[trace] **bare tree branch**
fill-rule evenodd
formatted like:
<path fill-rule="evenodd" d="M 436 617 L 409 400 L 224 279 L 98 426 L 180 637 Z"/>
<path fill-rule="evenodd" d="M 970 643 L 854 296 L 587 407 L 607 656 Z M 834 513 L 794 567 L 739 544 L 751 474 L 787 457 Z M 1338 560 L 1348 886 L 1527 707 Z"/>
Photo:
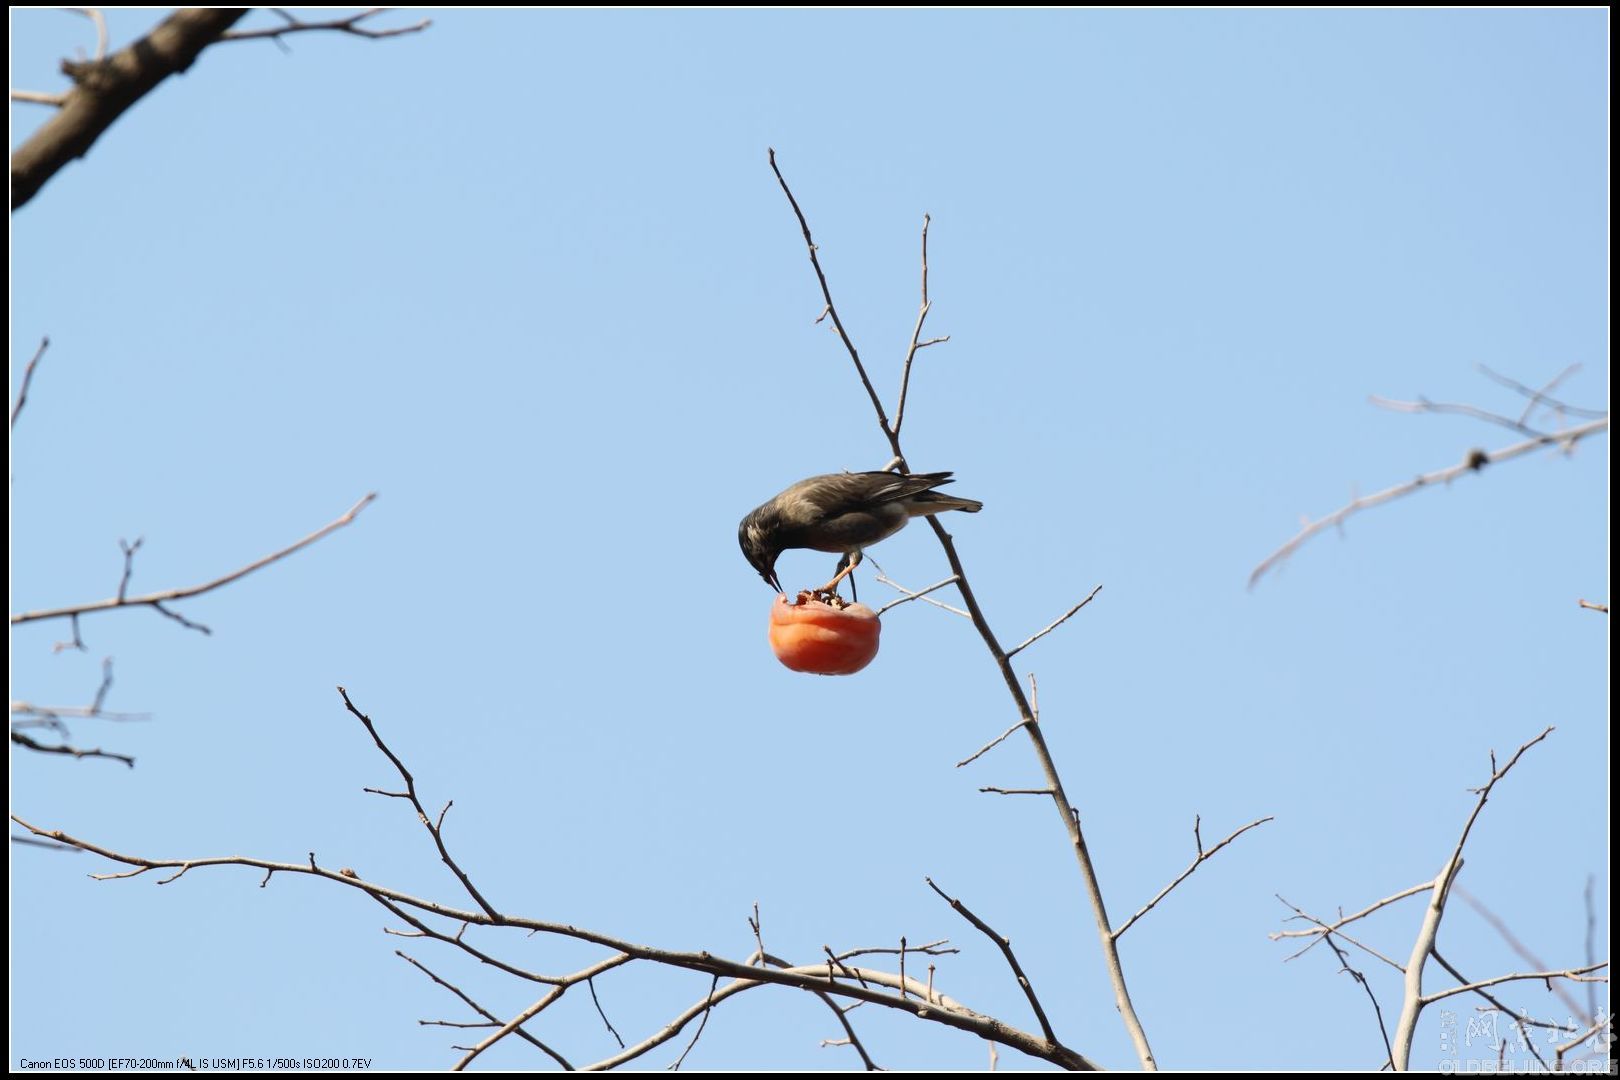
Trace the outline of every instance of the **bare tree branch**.
<path fill-rule="evenodd" d="M 1103 586 L 1098 583 L 1087 597 L 1073 606 L 1064 614 L 1017 646 L 1008 651 L 1006 655 L 1010 659 L 1021 651 L 1059 627 L 1091 602 Z"/>
<path fill-rule="evenodd" d="M 1364 973 L 1350 966 L 1348 958 L 1342 949 L 1332 939 L 1332 932 L 1324 934 L 1324 939 L 1335 954 L 1341 964 L 1341 971 L 1349 975 L 1363 990 L 1374 1008 L 1376 1023 L 1386 1051 L 1386 1065 L 1393 1068 L 1393 1051 L 1381 1007 Z"/>
<path fill-rule="evenodd" d="M 943 550 L 968 613 L 1006 683 L 1047 782 L 1046 789 L 1062 822 L 1080 870 L 1084 889 L 1095 920 L 1115 1001 L 1144 1070 L 1156 1069 L 1156 1060 L 1130 997 L 1095 868 L 1076 813 L 1065 794 L 1057 768 L 1014 669 L 980 608 L 952 539 L 936 515 L 927 520 Z M 880 428 L 891 449 L 895 465 L 903 472 L 910 472 L 899 437 L 891 425 L 858 352 L 838 314 L 805 216 L 779 168 L 772 148 L 768 161 L 797 219 L 826 305 L 823 313 L 830 316 L 873 407 Z"/>
<path fill-rule="evenodd" d="M 1463 887 L 1457 884 L 1452 891 L 1492 927 L 1507 945 L 1518 955 L 1536 968 L 1543 969 L 1551 967 L 1514 934 L 1506 922 Z M 1572 1014 L 1579 1015 L 1583 1012 L 1582 1006 L 1566 989 L 1562 984 L 1552 984 L 1548 988 L 1556 994 Z M 1589 964 L 1595 961 L 1588 941 L 1587 960 Z M 1470 982 L 1453 972 L 1460 983 Z"/>
<path fill-rule="evenodd" d="M 948 336 L 920 342 L 922 329 L 931 307 L 928 290 L 927 242 L 930 216 L 925 213 L 921 233 L 921 299 L 917 319 L 904 362 L 900 389 L 892 431 L 895 438 L 899 436 L 903 422 L 913 361 L 920 348 L 948 341 Z"/>
<path fill-rule="evenodd" d="M 12 730 L 10 734 L 13 743 L 37 752 L 66 755 L 77 758 L 98 757 L 121 761 L 133 769 L 135 762 L 134 757 L 96 749 L 80 749 L 67 745 L 50 745 L 44 744 L 19 731 Z"/>
<path fill-rule="evenodd" d="M 405 796 L 417 812 L 417 817 L 434 842 L 440 858 L 460 882 L 469 895 L 492 921 L 498 923 L 502 921 L 495 909 L 482 895 L 450 854 L 444 842 L 441 829 L 444 816 L 451 804 L 447 803 L 436 825 L 428 816 L 416 793 L 414 778 L 401 759 L 388 747 L 368 715 L 361 712 L 352 702 L 344 687 L 338 686 L 338 690 L 347 710 L 360 721 L 378 748 L 394 766 L 406 784 Z"/>
<path fill-rule="evenodd" d="M 1545 433 L 1529 427 L 1524 420 L 1516 420 L 1469 404 L 1445 403 L 1432 402 L 1423 396 L 1411 402 L 1388 399 L 1372 394 L 1368 400 L 1375 406 L 1396 412 L 1464 415 L 1498 425 L 1531 437 L 1542 437 Z"/>
<path fill-rule="evenodd" d="M 1588 1039 L 1592 1038 L 1612 1027 L 1613 1017 L 1600 1017 L 1585 1030 L 1566 1042 L 1555 1047 L 1555 1057 L 1561 1072 L 1565 1056 L 1568 1052 Z M 1607 1054 L 1614 1040 L 1612 1033 L 1603 1037 L 1600 1052 Z"/>
<path fill-rule="evenodd" d="M 1607 417 L 1608 411 L 1573 406 L 1550 396 L 1550 391 L 1569 376 L 1580 370 L 1581 364 L 1571 364 L 1538 390 L 1528 387 L 1481 364 L 1476 366 L 1479 371 L 1494 381 L 1519 393 L 1531 400 L 1520 420 L 1528 420 L 1531 409 L 1544 404 L 1559 413 L 1582 418 L 1593 419 Z"/>
<path fill-rule="evenodd" d="M 1315 521 L 1308 521 L 1296 535 L 1264 559 L 1251 573 L 1248 584 L 1251 589 L 1265 573 L 1282 563 L 1307 541 L 1328 528 L 1338 526 L 1356 513 L 1423 489 L 1444 485 L 1460 477 L 1481 470 L 1485 465 L 1502 463 L 1546 447 L 1557 446 L 1565 450 L 1572 449 L 1581 439 L 1608 431 L 1609 421 L 1603 418 L 1564 431 L 1541 435 L 1492 452 L 1472 449 L 1461 463 L 1420 475 L 1413 479 L 1372 494 L 1354 499 L 1343 507 Z"/>
<path fill-rule="evenodd" d="M 1594 964 L 1566 970 L 1511 973 L 1472 983 L 1453 987 L 1422 996 L 1421 1005 L 1426 1006 L 1455 995 L 1473 992 L 1482 988 L 1498 985 L 1505 982 L 1531 980 L 1546 981 L 1561 979 L 1578 982 L 1609 982 L 1608 976 L 1595 976 L 1590 973 L 1610 966 L 1608 960 Z"/>
<path fill-rule="evenodd" d="M 1354 938 L 1319 918 L 1304 911 L 1278 894 L 1276 898 L 1296 913 L 1292 918 L 1312 922 L 1322 934 L 1335 933 L 1341 939 L 1370 956 L 1382 962 L 1397 972 L 1405 973 L 1406 967 L 1368 945 Z M 1322 939 L 1318 938 L 1285 959 L 1284 962 L 1292 961 L 1307 952 Z M 1432 888 L 1432 882 L 1424 884 L 1425 891 Z M 1278 935 L 1271 935 L 1274 941 Z"/>
<path fill-rule="evenodd" d="M 32 380 L 39 363 L 49 346 L 50 342 L 48 337 L 43 337 L 33 356 L 25 367 L 18 394 L 12 409 L 10 419 L 10 428 L 14 429 L 21 411 L 25 403 Z"/>
<path fill-rule="evenodd" d="M 1058 1039 L 1038 998 L 1029 979 L 1023 970 L 1012 950 L 1009 939 L 997 932 L 956 898 L 949 896 L 930 878 L 925 877 L 926 883 L 959 914 L 994 942 L 1001 951 L 1007 963 L 1030 1005 L 1048 1042 L 1057 1043 Z"/>
<path fill-rule="evenodd" d="M 426 966 L 400 950 L 395 950 L 395 954 L 421 971 L 437 984 L 444 987 L 459 998 L 470 1008 L 484 1018 L 488 1025 L 498 1027 L 501 1023 L 494 1014 L 480 1005 L 462 990 L 439 976 Z M 514 1032 L 548 1055 L 566 1070 L 572 1071 L 573 1067 L 564 1057 L 520 1027 Z M 457 1025 L 459 1026 L 484 1026 L 486 1025 Z M 418 1021 L 424 1025 L 430 1021 Z"/>
<path fill-rule="evenodd" d="M 64 10 L 83 16 L 92 22 L 96 31 L 96 49 L 92 60 L 101 61 L 106 56 L 109 42 L 108 27 L 104 16 L 99 8 L 68 8 Z"/>
<path fill-rule="evenodd" d="M 1515 1026 L 1525 1038 L 1525 1044 L 1537 1061 L 1545 1067 L 1545 1062 L 1534 1044 L 1533 1033 L 1528 1030 L 1531 1026 L 1559 1030 L 1564 1030 L 1557 1023 L 1537 1020 L 1526 1015 L 1516 1012 L 1508 1007 L 1499 999 L 1484 989 L 1477 988 L 1473 991 L 1498 1011 L 1513 1018 Z M 1435 950 L 1430 955 L 1460 984 L 1466 984 L 1472 981 L 1463 976 L 1458 969 Z"/>
<path fill-rule="evenodd" d="M 391 9 L 378 6 L 348 17 L 317 22 L 299 20 L 281 8 L 268 9 L 284 20 L 284 26 L 247 30 L 230 30 L 220 36 L 222 41 L 238 41 L 270 38 L 280 45 L 283 37 L 296 33 L 318 31 L 340 32 L 371 39 L 378 39 L 420 32 L 431 26 L 432 20 L 425 18 L 416 23 L 403 27 L 375 29 L 360 24 Z"/>
<path fill-rule="evenodd" d="M 903 594 L 901 598 L 880 609 L 884 611 L 898 603 L 915 599 L 919 600 L 965 618 L 972 618 L 966 611 L 941 602 L 925 594 L 934 591 L 935 585 L 919 591 L 912 591 L 889 578 L 880 569 L 874 578 L 876 582 L 890 586 Z M 953 575 L 945 580 L 947 584 L 955 584 L 958 579 Z M 868 555 L 865 561 L 876 563 Z"/>
<path fill-rule="evenodd" d="M 222 587 L 295 553 L 352 522 L 359 513 L 377 497 L 376 493 L 369 493 L 338 518 L 298 541 L 218 578 L 196 585 L 133 597 L 124 597 L 122 583 L 118 595 L 102 601 L 10 615 L 10 621 L 13 626 L 35 621 L 76 616 L 128 607 L 147 606 L 191 628 L 207 630 L 199 624 L 193 623 L 163 606 L 167 603 L 198 596 Z M 125 583 L 128 575 L 128 559 L 133 553 L 133 549 L 126 549 Z"/>
<path fill-rule="evenodd" d="M 1520 746 L 1504 766 L 1498 769 L 1492 754 L 1493 773 L 1485 785 L 1478 790 L 1478 798 L 1452 853 L 1431 887 L 1431 899 L 1406 967 L 1402 1011 L 1396 1028 L 1394 1061 L 1396 1070 L 1404 1071 L 1408 1068 L 1412 1041 L 1422 1009 L 1433 999 L 1426 999 L 1422 987 L 1423 972 L 1426 959 L 1433 951 L 1450 889 L 1461 866 L 1464 846 L 1495 785 L 1511 770 L 1528 750 L 1547 738 L 1556 729 L 1550 725 L 1538 735 Z M 1488 980 L 1483 986 L 1495 985 Z"/>
<path fill-rule="evenodd" d="M 388 9 L 374 8 L 349 17 L 313 23 L 301 21 L 280 9 L 272 9 L 287 25 L 241 32 L 231 28 L 248 13 L 246 8 L 178 9 L 144 37 L 110 55 L 105 55 L 105 27 L 96 9 L 70 9 L 91 17 L 98 25 L 98 50 L 94 60 L 62 62 L 61 69 L 75 84 L 60 96 L 13 90 L 12 99 L 58 106 L 58 111 L 14 151 L 11 158 L 12 210 L 27 204 L 64 165 L 86 154 L 96 141 L 122 114 L 167 78 L 188 70 L 205 48 L 219 41 L 270 38 L 281 46 L 283 37 L 294 32 L 329 31 L 376 39 L 418 32 L 430 25 L 430 19 L 400 28 L 374 29 L 360 24 Z"/>
<path fill-rule="evenodd" d="M 1319 941 L 1324 934 L 1336 931 L 1350 923 L 1366 917 L 1385 906 L 1403 899 L 1432 889 L 1432 881 L 1426 881 L 1384 898 L 1351 915 L 1342 917 L 1330 925 L 1325 923 L 1318 923 L 1310 929 L 1280 931 L 1269 934 L 1268 938 L 1273 941 L 1286 938 L 1301 937 L 1312 937 L 1312 943 L 1286 959 L 1290 960 L 1302 954 Z M 1300 913 L 1297 917 L 1317 921 Z M 1295 907 L 1283 900 L 1290 908 Z"/>
<path fill-rule="evenodd" d="M 528 979 L 551 983 L 545 994 L 468 1051 L 457 1067 L 463 1067 L 560 998 L 571 986 L 636 959 L 706 974 L 716 981 L 700 1011 L 706 1012 L 729 994 L 757 985 L 779 985 L 816 994 L 844 1019 L 832 998 L 845 998 L 901 1010 L 920 1019 L 957 1028 L 1067 1068 L 1095 1070 L 1091 1060 L 1052 1039 L 1022 1031 L 973 1010 L 934 990 L 932 965 L 927 984 L 877 970 L 851 967 L 842 958 L 830 957 L 826 965 L 789 966 L 759 951 L 744 964 L 705 952 L 682 952 L 639 945 L 581 927 L 506 914 L 493 909 L 444 849 L 441 832 L 443 813 L 435 825 L 419 802 L 411 773 L 380 737 L 374 724 L 341 691 L 347 710 L 367 729 L 378 749 L 395 766 L 408 788 L 397 796 L 408 800 L 449 866 L 481 910 L 461 910 L 368 881 L 348 867 L 334 870 L 321 865 L 312 851 L 306 863 L 275 862 L 242 856 L 171 859 L 154 859 L 120 853 L 60 831 L 40 828 L 15 815 L 13 821 L 41 841 L 86 851 L 133 869 L 121 872 L 89 875 L 98 880 L 133 878 L 155 870 L 172 869 L 176 872 L 157 881 L 160 886 L 174 882 L 193 869 L 221 866 L 244 866 L 264 871 L 262 888 L 276 872 L 311 876 L 363 892 L 419 932 L 419 936 L 451 942 L 481 960 Z M 462 941 L 462 934 L 471 926 L 524 930 L 594 943 L 615 953 L 584 969 L 556 978 L 535 975 L 499 962 Z M 678 1032 L 685 1019 L 649 1040 L 592 1067 L 604 1067 L 630 1060 Z M 433 929 L 423 916 L 444 918 L 462 926 L 454 938 Z M 843 1026 L 869 1068 L 872 1063 L 848 1024 Z M 955 952 L 940 941 L 910 952 Z M 872 948 L 847 954 L 890 951 Z M 735 981 L 720 988 L 721 976 Z"/>
<path fill-rule="evenodd" d="M 908 592 L 904 595 L 878 608 L 876 614 L 880 615 L 899 605 L 918 599 L 926 599 L 928 594 L 955 583 L 957 579 L 953 575 L 915 592 Z M 887 578 L 880 575 L 877 579 L 881 582 L 893 585 Z"/>
<path fill-rule="evenodd" d="M 1195 819 L 1195 840 L 1198 851 L 1190 866 L 1165 887 L 1151 900 L 1138 911 L 1112 932 L 1117 940 L 1136 922 L 1150 911 L 1172 891 L 1195 872 L 1205 862 L 1244 833 L 1261 825 L 1275 820 L 1274 816 L 1266 816 L 1241 827 L 1206 852 L 1203 848 L 1198 823 Z"/>
<path fill-rule="evenodd" d="M 109 56 L 82 62 L 62 61 L 61 69 L 75 84 L 63 95 L 58 112 L 18 146 L 11 156 L 11 206 L 14 211 L 27 203 L 63 166 L 85 154 L 95 142 L 126 110 L 168 77 L 188 69 L 200 53 L 247 13 L 247 8 L 179 9 L 139 40 Z"/>

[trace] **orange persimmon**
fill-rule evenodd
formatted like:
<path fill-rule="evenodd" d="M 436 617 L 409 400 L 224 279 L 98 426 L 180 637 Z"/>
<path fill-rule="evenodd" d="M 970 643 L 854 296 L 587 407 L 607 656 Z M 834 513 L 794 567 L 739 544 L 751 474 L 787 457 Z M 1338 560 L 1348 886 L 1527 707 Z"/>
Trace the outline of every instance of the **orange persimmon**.
<path fill-rule="evenodd" d="M 790 604 L 785 595 L 777 595 L 771 610 L 769 638 L 773 651 L 782 664 L 795 671 L 829 675 L 853 674 L 868 665 L 878 653 L 880 622 L 876 612 L 862 603 L 847 604 L 839 598 L 832 604 L 813 594 L 800 593 L 796 604 Z"/>

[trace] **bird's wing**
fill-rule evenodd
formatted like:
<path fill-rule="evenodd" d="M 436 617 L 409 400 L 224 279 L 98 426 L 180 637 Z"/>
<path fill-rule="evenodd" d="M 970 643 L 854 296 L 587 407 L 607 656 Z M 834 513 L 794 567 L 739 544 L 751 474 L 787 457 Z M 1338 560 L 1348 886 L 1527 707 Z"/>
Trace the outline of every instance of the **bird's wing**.
<path fill-rule="evenodd" d="M 811 478 L 796 485 L 785 494 L 814 506 L 818 517 L 824 520 L 868 509 L 875 505 L 908 498 L 951 482 L 951 473 L 944 472 L 904 476 L 888 472 L 860 472 L 825 475 Z"/>

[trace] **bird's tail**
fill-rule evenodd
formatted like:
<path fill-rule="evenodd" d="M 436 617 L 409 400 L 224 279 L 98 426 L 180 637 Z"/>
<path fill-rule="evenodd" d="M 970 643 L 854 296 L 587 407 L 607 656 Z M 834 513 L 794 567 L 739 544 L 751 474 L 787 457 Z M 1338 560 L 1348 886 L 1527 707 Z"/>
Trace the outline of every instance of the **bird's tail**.
<path fill-rule="evenodd" d="M 959 510 L 971 513 L 979 512 L 985 506 L 981 501 L 958 497 L 935 491 L 927 491 L 912 496 L 908 501 L 908 506 L 913 516 L 929 516 L 951 510 Z"/>

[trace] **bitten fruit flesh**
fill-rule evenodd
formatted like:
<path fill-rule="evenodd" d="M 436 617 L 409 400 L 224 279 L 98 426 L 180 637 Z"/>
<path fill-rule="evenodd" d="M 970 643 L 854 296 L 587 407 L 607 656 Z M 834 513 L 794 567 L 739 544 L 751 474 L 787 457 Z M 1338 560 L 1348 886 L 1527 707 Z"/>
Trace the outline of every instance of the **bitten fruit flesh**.
<path fill-rule="evenodd" d="M 876 613 L 864 604 L 848 603 L 832 595 L 800 592 L 797 603 L 790 603 L 785 595 L 777 595 L 771 610 L 769 638 L 773 651 L 782 664 L 794 671 L 828 675 L 847 675 L 860 671 L 875 658 L 879 646 L 880 622 Z"/>

